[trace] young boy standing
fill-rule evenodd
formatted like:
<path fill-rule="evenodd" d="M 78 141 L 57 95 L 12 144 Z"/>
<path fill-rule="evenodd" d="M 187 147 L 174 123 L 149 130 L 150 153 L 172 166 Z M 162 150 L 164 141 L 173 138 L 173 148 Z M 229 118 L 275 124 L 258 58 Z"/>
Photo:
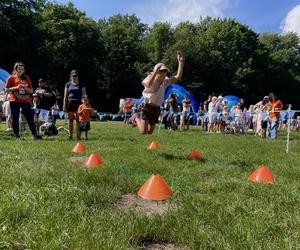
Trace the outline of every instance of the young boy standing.
<path fill-rule="evenodd" d="M 78 116 L 80 125 L 79 129 L 80 133 L 80 140 L 81 138 L 81 133 L 84 132 L 85 132 L 85 140 L 88 140 L 88 132 L 90 129 L 90 120 L 93 109 L 91 107 L 87 96 L 83 96 L 82 100 L 82 104 L 78 107 Z"/>

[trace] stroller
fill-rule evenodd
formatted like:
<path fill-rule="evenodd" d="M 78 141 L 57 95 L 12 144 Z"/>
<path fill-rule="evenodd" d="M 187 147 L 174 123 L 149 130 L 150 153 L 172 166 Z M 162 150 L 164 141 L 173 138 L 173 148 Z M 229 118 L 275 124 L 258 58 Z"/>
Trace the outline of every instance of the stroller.
<path fill-rule="evenodd" d="M 40 109 L 40 110 L 37 111 L 36 120 L 37 124 L 38 122 L 39 130 L 39 134 L 41 134 L 43 130 L 44 131 L 44 135 L 49 136 L 57 135 L 58 134 L 58 130 L 55 125 L 53 117 L 50 111 Z"/>
<path fill-rule="evenodd" d="M 235 132 L 235 123 L 234 118 L 233 118 L 230 116 L 226 117 L 223 117 L 221 121 L 222 122 L 223 122 L 225 127 L 224 130 L 224 135 L 233 135 Z"/>

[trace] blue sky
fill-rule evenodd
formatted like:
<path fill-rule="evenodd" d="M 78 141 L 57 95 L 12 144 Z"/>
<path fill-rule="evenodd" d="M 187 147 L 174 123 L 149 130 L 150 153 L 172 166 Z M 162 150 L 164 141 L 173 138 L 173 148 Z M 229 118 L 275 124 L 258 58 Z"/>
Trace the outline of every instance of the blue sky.
<path fill-rule="evenodd" d="M 117 13 L 126 14 L 135 14 L 140 18 L 142 22 L 147 23 L 151 25 L 154 21 L 169 21 L 175 25 L 181 21 L 188 21 L 197 22 L 200 16 L 228 17 L 235 18 L 242 23 L 247 25 L 257 32 L 273 32 L 292 31 L 297 32 L 300 36 L 300 0 L 71 0 L 76 8 L 86 12 L 86 14 L 96 20 L 103 18 L 107 18 Z M 56 2 L 65 4 L 69 2 L 70 0 L 56 0 Z"/>

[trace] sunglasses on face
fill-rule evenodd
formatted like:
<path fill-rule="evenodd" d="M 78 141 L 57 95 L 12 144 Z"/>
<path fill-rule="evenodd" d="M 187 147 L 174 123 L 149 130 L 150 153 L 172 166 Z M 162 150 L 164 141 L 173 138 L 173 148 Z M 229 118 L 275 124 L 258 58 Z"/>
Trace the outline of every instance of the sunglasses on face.
<path fill-rule="evenodd" d="M 72 77 L 78 77 L 78 75 L 72 75 Z"/>

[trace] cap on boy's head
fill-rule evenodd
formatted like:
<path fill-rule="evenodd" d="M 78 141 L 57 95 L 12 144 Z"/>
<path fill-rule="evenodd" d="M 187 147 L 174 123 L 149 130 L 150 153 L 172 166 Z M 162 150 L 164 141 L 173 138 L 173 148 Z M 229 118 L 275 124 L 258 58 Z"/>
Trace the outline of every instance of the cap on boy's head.
<path fill-rule="evenodd" d="M 154 70 L 155 72 L 157 68 L 160 67 L 160 71 L 165 71 L 163 70 L 169 71 L 169 70 L 164 63 L 159 63 L 155 65 Z"/>
<path fill-rule="evenodd" d="M 40 83 L 43 82 L 44 83 L 45 82 L 43 78 L 41 78 L 37 81 Z"/>
<path fill-rule="evenodd" d="M 219 97 L 218 95 L 218 99 L 222 99 L 224 98 L 220 95 Z"/>
<path fill-rule="evenodd" d="M 72 70 L 70 74 L 72 76 L 78 75 L 76 76 L 80 75 L 79 74 L 77 70 Z"/>
<path fill-rule="evenodd" d="M 264 99 L 269 99 L 269 96 L 264 96 L 263 100 Z"/>

